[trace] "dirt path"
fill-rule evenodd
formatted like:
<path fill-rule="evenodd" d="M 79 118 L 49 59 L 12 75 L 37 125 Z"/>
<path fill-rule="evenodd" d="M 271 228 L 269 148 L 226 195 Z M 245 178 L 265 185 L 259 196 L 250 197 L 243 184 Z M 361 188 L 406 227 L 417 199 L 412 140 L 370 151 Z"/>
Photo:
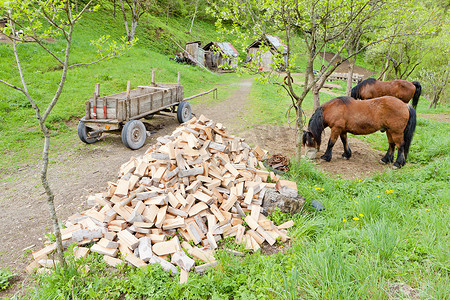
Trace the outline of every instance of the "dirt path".
<path fill-rule="evenodd" d="M 105 191 L 107 186 L 107 181 L 116 181 L 118 168 L 132 156 L 142 155 L 149 146 L 155 143 L 157 137 L 170 134 L 179 124 L 174 116 L 158 115 L 151 120 L 151 125 L 163 127 L 152 134 L 144 147 L 136 151 L 129 150 L 122 145 L 120 136 L 106 135 L 100 143 L 88 145 L 81 143 L 75 133 L 69 145 L 59 146 L 64 154 L 57 157 L 52 157 L 49 172 L 49 180 L 56 196 L 55 201 L 59 218 L 62 222 L 70 216 L 87 208 L 85 204 L 88 195 Z M 8 267 L 18 275 L 17 280 L 26 279 L 23 269 L 30 261 L 29 252 L 43 248 L 43 233 L 52 231 L 46 200 L 40 181 L 39 175 L 40 163 L 23 167 L 11 174 L 0 174 L 0 268 Z M 293 155 L 295 148 L 295 129 L 264 125 L 253 126 L 245 117 L 248 107 L 248 96 L 253 82 L 248 78 L 237 84 L 234 94 L 220 103 L 209 104 L 203 103 L 193 105 L 193 111 L 198 116 L 202 114 L 215 121 L 223 123 L 232 134 L 245 138 L 250 145 L 258 145 L 273 154 L 281 153 L 287 156 Z M 350 161 L 345 161 L 339 157 L 343 151 L 341 144 L 337 143 L 333 160 L 329 163 L 318 163 L 321 169 L 332 175 L 340 174 L 344 177 L 353 178 L 360 178 L 380 172 L 387 167 L 377 164 L 381 154 L 371 150 L 369 146 L 357 139 L 349 139 L 354 154 Z M 73 122 L 72 126 L 76 128 L 77 122 Z"/>

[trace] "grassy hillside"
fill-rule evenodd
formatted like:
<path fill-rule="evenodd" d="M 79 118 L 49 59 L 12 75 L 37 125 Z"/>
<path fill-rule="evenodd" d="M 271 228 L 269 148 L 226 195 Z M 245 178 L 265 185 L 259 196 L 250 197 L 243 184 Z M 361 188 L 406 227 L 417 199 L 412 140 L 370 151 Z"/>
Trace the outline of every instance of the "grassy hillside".
<path fill-rule="evenodd" d="M 184 33 L 188 20 L 171 18 L 167 26 L 164 21 L 154 17 L 149 17 L 149 21 L 143 18 L 137 29 L 138 44 L 122 57 L 88 66 L 69 70 L 67 81 L 60 99 L 47 121 L 52 130 L 54 145 L 63 144 L 69 135 L 77 134 L 74 128 L 69 128 L 65 122 L 73 117 L 78 118 L 84 115 L 84 103 L 94 92 L 95 83 L 101 83 L 101 95 L 112 94 L 126 90 L 127 80 L 131 81 L 132 88 L 150 83 L 152 70 L 156 71 L 156 82 L 177 82 L 177 72 L 181 72 L 181 82 L 185 88 L 185 97 L 216 87 L 218 83 L 224 84 L 236 80 L 235 76 L 223 76 L 206 72 L 198 67 L 176 63 L 171 60 L 176 52 L 180 51 L 170 37 L 183 45 L 187 41 L 198 40 L 207 41 L 219 39 L 212 24 L 196 20 L 191 36 Z M 0 153 L 3 153 L 0 163 L 5 169 L 13 169 L 18 165 L 28 163 L 39 158 L 42 145 L 40 133 L 33 109 L 23 94 L 2 84 L 0 88 L 0 135 L 2 139 L 0 146 Z M 29 43 L 20 45 L 19 51 L 30 92 L 42 110 L 51 100 L 61 75 L 55 60 L 34 44 Z M 94 61 L 98 58 L 95 47 L 90 43 L 103 35 L 109 35 L 111 39 L 119 40 L 125 31 L 122 19 L 118 16 L 114 19 L 111 10 L 102 10 L 96 13 L 88 13 L 75 30 L 70 64 Z M 20 85 L 20 81 L 15 64 L 12 48 L 6 44 L 0 44 L 0 77 L 13 84 Z M 65 45 L 61 39 L 47 46 L 57 53 L 63 50 Z M 221 87 L 220 92 L 222 99 L 228 95 L 227 87 Z"/>

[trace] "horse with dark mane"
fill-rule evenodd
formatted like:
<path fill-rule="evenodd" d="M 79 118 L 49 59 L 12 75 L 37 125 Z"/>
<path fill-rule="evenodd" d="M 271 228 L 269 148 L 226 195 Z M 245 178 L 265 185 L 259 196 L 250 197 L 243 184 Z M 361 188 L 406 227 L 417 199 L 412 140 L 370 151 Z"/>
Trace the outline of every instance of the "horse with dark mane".
<path fill-rule="evenodd" d="M 351 91 L 351 97 L 362 100 L 371 99 L 384 96 L 392 96 L 398 98 L 407 104 L 412 98 L 412 106 L 416 109 L 421 93 L 421 84 L 417 81 L 410 82 L 405 80 L 381 81 L 377 80 L 373 78 L 369 78 L 356 85 Z"/>
<path fill-rule="evenodd" d="M 394 164 L 394 168 L 399 168 L 405 164 L 416 125 L 416 112 L 411 106 L 394 97 L 386 96 L 364 101 L 359 101 L 349 97 L 337 97 L 327 102 L 317 109 L 310 119 L 308 126 L 308 130 L 303 133 L 303 145 L 319 149 L 321 142 L 321 137 L 322 133 L 326 127 L 330 127 L 331 131 L 330 137 L 326 151 L 321 158 L 329 162 L 332 157 L 332 149 L 338 138 L 341 138 L 344 148 L 344 152 L 342 156 L 346 159 L 350 158 L 352 153 L 347 141 L 347 133 L 351 133 L 357 135 L 366 135 L 384 129 L 388 138 L 389 148 L 386 154 L 381 160 L 385 164 L 394 162 L 394 156 L 395 146 L 398 150 L 397 158 Z"/>

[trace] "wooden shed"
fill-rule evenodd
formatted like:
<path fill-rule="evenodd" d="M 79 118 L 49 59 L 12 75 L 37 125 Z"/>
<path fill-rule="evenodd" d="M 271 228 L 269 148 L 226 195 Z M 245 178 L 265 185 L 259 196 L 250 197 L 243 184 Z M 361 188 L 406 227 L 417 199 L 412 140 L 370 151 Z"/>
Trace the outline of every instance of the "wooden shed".
<path fill-rule="evenodd" d="M 211 42 L 206 45 L 203 48 L 205 55 L 205 64 L 209 69 L 214 70 L 220 71 L 233 69 L 237 68 L 238 64 L 238 58 L 239 54 L 232 44 L 228 42 Z"/>
<path fill-rule="evenodd" d="M 287 64 L 288 55 L 287 57 L 287 46 L 283 43 L 279 37 L 267 34 L 264 34 L 257 40 L 247 47 L 246 51 L 247 53 L 247 57 L 246 61 L 253 64 L 256 60 L 258 67 L 265 71 L 272 70 L 273 56 L 279 54 L 283 56 L 284 61 L 284 65 L 281 69 L 282 71 Z M 268 51 L 262 51 L 261 49 L 262 45 L 270 47 Z"/>
<path fill-rule="evenodd" d="M 189 54 L 190 55 L 189 59 L 193 60 L 194 64 L 199 64 L 203 66 L 205 65 L 205 55 L 204 50 L 199 46 L 201 46 L 201 42 L 199 41 L 196 41 L 192 42 L 186 43 L 186 50 Z"/>

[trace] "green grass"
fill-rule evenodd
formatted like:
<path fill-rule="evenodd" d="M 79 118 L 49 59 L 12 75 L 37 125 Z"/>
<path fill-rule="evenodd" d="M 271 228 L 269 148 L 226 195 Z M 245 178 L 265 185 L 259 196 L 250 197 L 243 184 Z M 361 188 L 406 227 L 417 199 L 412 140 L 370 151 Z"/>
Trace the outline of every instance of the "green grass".
<path fill-rule="evenodd" d="M 11 284 L 11 280 L 15 275 L 8 269 L 0 269 L 0 291 L 7 289 Z"/>
<path fill-rule="evenodd" d="M 421 297 L 427 299 L 445 299 L 449 294 L 450 272 L 448 265 L 450 234 L 448 227 L 450 218 L 447 212 L 450 206 L 448 180 L 449 160 L 440 158 L 424 167 L 405 169 L 399 172 L 390 171 L 364 180 L 331 179 L 316 170 L 310 162 L 303 162 L 293 165 L 289 178 L 296 181 L 300 192 L 307 200 L 305 214 L 292 217 L 296 223 L 289 233 L 292 238 L 292 244 L 285 252 L 267 256 L 256 253 L 237 258 L 224 251 L 216 252 L 218 266 L 204 274 L 191 273 L 187 285 L 178 285 L 178 275 L 171 276 L 156 266 L 134 269 L 127 267 L 109 269 L 98 254 L 92 254 L 86 259 L 75 261 L 68 255 L 69 268 L 65 271 L 58 269 L 50 275 L 40 275 L 38 288 L 16 298 L 23 299 L 71 298 L 82 299 L 116 298 L 123 294 L 126 299 L 150 298 L 155 299 L 300 299 L 388 299 L 389 283 L 404 283 L 420 290 Z M 327 209 L 319 213 L 313 211 L 309 204 L 312 199 L 319 199 Z M 82 271 L 85 264 L 91 268 L 89 273 Z"/>

